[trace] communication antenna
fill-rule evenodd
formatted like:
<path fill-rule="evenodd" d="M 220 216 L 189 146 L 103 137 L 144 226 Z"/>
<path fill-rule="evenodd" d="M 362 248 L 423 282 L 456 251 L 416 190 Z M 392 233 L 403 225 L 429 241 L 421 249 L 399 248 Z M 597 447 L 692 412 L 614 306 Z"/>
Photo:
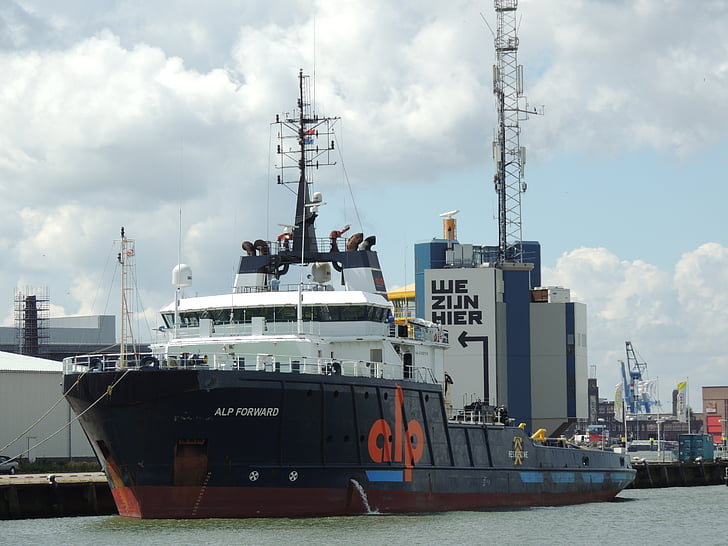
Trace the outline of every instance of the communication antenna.
<path fill-rule="evenodd" d="M 524 168 L 526 161 L 526 149 L 520 146 L 520 121 L 528 118 L 529 114 L 542 114 L 535 109 L 530 109 L 523 95 L 523 67 L 517 63 L 518 44 L 516 14 L 518 0 L 494 0 L 497 19 L 497 30 L 495 38 L 496 63 L 493 67 L 493 91 L 496 98 L 498 114 L 498 126 L 497 135 L 493 143 L 493 156 L 495 165 L 494 184 L 498 197 L 499 207 L 499 241 L 498 261 L 500 265 L 523 263 L 521 205 L 521 194 L 527 190 L 524 180 Z"/>

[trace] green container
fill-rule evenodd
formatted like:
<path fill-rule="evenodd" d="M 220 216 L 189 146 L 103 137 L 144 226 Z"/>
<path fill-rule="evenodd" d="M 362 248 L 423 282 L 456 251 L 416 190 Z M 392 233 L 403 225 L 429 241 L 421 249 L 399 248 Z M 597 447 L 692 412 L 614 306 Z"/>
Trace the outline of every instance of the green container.
<path fill-rule="evenodd" d="M 706 434 L 679 434 L 679 460 L 682 462 L 692 462 L 699 458 L 703 461 L 714 461 L 714 447 L 712 435 Z"/>

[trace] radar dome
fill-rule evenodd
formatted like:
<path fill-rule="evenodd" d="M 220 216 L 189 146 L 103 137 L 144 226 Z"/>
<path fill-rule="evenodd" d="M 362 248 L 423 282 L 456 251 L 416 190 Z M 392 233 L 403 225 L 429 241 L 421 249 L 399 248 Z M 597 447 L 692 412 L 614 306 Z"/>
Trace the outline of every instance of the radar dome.
<path fill-rule="evenodd" d="M 331 269 L 329 264 L 325 262 L 317 262 L 312 265 L 312 272 L 311 277 L 314 282 L 321 284 L 325 283 L 330 282 L 331 278 Z"/>
<path fill-rule="evenodd" d="M 188 287 L 192 285 L 192 273 L 191 269 L 188 265 L 184 264 L 179 264 L 173 268 L 172 275 L 172 284 L 179 288 Z"/>

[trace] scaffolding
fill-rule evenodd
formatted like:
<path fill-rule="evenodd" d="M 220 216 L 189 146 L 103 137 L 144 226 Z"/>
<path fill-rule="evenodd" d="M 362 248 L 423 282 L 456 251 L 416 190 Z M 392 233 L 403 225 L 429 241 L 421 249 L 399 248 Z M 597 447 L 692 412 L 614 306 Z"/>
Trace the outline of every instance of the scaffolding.
<path fill-rule="evenodd" d="M 17 290 L 14 303 L 16 340 L 19 354 L 31 356 L 42 356 L 43 348 L 49 338 L 50 304 L 49 291 L 47 287 L 36 289 Z"/>

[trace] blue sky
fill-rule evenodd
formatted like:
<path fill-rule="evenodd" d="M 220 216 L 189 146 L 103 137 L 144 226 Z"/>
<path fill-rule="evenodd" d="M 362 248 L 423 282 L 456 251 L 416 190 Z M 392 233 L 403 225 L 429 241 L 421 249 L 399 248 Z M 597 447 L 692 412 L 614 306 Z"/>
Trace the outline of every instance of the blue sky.
<path fill-rule="evenodd" d="M 317 185 L 329 204 L 318 223 L 323 234 L 348 222 L 376 236 L 389 287 L 413 281 L 413 243 L 442 235 L 440 213 L 457 208 L 460 241 L 493 245 L 497 239 L 490 145 L 496 123 L 492 89 L 493 39 L 480 14 L 494 27 L 493 2 L 425 0 L 408 7 L 381 0 L 314 0 L 177 2 L 0 0 L 0 252 L 0 323 L 12 325 L 15 290 L 48 286 L 55 316 L 116 311 L 108 285 L 113 263 L 111 245 L 122 224 L 137 241 L 138 284 L 142 306 L 154 327 L 156 310 L 172 298 L 169 273 L 176 262 L 181 210 L 183 260 L 192 266 L 198 294 L 228 291 L 242 240 L 276 234 L 280 223 L 290 223 L 288 198 L 271 184 L 269 126 L 275 115 L 293 109 L 298 68 L 315 74 L 318 113 L 341 116 L 336 129 L 342 155 L 338 167 L 319 174 Z M 695 6 L 681 1 L 639 0 L 635 2 L 523 0 L 519 4 L 519 60 L 525 69 L 526 94 L 531 105 L 544 107 L 545 114 L 524 122 L 522 143 L 528 150 L 523 214 L 524 238 L 541 241 L 545 284 L 571 287 L 573 299 L 588 304 L 589 356 L 603 390 L 611 398 L 626 340 L 631 340 L 660 382 L 663 400 L 678 381 L 690 376 L 692 405 L 699 406 L 701 385 L 728 384 L 728 244 L 726 232 L 728 113 L 728 40 L 724 32 L 728 1 L 714 0 Z"/>

